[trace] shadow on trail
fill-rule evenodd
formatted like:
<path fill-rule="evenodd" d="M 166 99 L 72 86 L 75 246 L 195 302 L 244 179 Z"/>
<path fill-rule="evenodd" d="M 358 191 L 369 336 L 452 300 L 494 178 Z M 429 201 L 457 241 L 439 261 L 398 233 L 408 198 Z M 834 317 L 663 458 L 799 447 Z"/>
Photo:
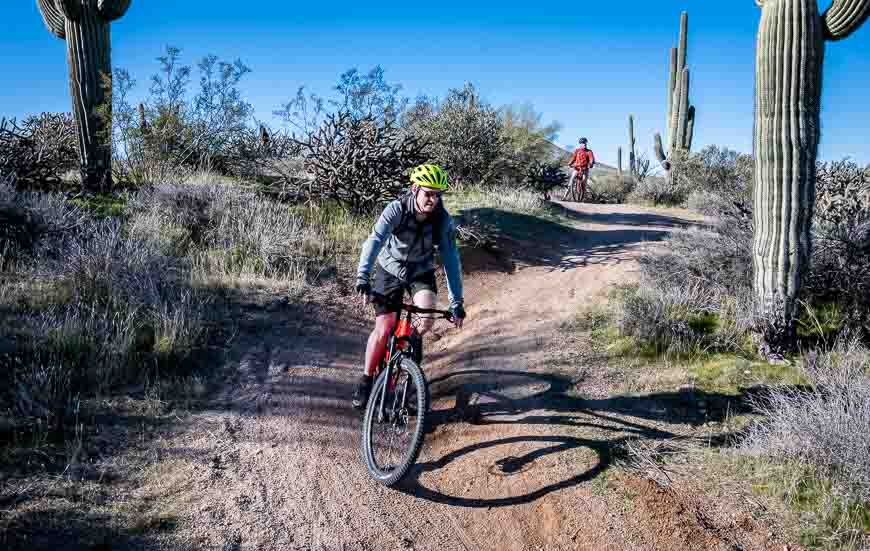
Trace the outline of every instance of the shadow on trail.
<path fill-rule="evenodd" d="M 686 221 L 659 215 L 640 215 L 631 228 L 617 227 L 625 223 L 618 217 L 627 215 L 601 213 L 592 215 L 603 217 L 595 223 L 615 225 L 614 229 L 581 229 L 549 219 L 491 208 L 465 209 L 460 216 L 463 223 L 481 225 L 487 228 L 487 234 L 502 247 L 508 248 L 511 259 L 517 263 L 530 266 L 541 266 L 563 271 L 594 264 L 613 265 L 625 261 L 625 253 L 634 247 L 645 242 L 661 241 L 671 235 L 671 229 Z M 586 214 L 559 208 L 569 218 L 586 216 Z"/>
<path fill-rule="evenodd" d="M 473 444 L 449 452 L 436 460 L 416 464 L 400 487 L 400 491 L 434 502 L 463 507 L 498 507 L 529 503 L 555 491 L 575 486 L 593 479 L 607 469 L 623 453 L 623 444 L 629 439 L 680 442 L 694 441 L 715 447 L 727 446 L 739 435 L 729 433 L 703 438 L 686 436 L 643 422 L 677 424 L 696 426 L 706 422 L 722 422 L 731 414 L 753 412 L 750 398 L 763 390 L 757 387 L 742 389 L 738 396 L 692 390 L 635 396 L 617 396 L 604 399 L 585 399 L 571 392 L 583 378 L 570 378 L 562 375 L 495 370 L 470 370 L 450 373 L 431 379 L 433 401 L 455 397 L 453 409 L 431 411 L 431 429 L 458 422 L 481 426 L 509 425 L 557 429 L 562 426 L 567 434 L 540 434 L 540 429 L 530 430 L 530 435 L 512 436 Z M 494 447 L 512 444 L 545 444 L 518 457 L 504 457 L 493 464 L 489 473 L 504 476 L 524 472 L 542 458 L 578 448 L 590 449 L 596 456 L 595 462 L 575 475 L 520 495 L 506 497 L 484 498 L 450 495 L 422 485 L 421 474 L 437 471 L 466 456 Z M 603 438 L 578 437 L 571 434 L 574 429 L 590 429 L 612 436 Z M 473 404 L 469 398 L 476 394 L 479 399 Z"/>
<path fill-rule="evenodd" d="M 625 226 L 671 228 L 675 229 L 704 228 L 709 226 L 703 222 L 692 220 L 670 215 L 652 212 L 620 212 L 616 210 L 609 212 L 596 212 L 592 210 L 576 210 L 560 205 L 558 208 L 561 215 L 578 222 L 602 225 Z M 578 208 L 583 209 L 582 205 Z"/>

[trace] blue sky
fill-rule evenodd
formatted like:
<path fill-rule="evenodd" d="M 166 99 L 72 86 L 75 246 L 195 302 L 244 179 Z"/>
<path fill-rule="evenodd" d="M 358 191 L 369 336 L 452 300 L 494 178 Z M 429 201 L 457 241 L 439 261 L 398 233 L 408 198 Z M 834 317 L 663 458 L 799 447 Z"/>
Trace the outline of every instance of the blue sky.
<path fill-rule="evenodd" d="M 680 10 L 690 11 L 689 64 L 692 71 L 692 100 L 698 111 L 694 148 L 713 143 L 751 151 L 755 37 L 760 11 L 751 0 L 729 3 L 704 1 L 594 2 L 540 6 L 524 2 L 358 2 L 299 3 L 283 0 L 235 1 L 134 0 L 127 16 L 113 25 L 113 64 L 130 70 L 139 82 L 138 94 L 146 94 L 148 77 L 157 67 L 155 59 L 167 44 L 183 48 L 184 61 L 192 65 L 208 52 L 227 59 L 239 57 L 253 69 L 243 85 L 247 97 L 264 120 L 302 84 L 325 95 L 342 72 L 354 66 L 366 70 L 378 63 L 385 68 L 388 81 L 403 83 L 407 95 L 442 95 L 450 87 L 460 87 L 465 79 L 474 83 L 488 101 L 496 105 L 529 101 L 548 119 L 563 123 L 559 144 L 572 144 L 584 134 L 602 161 L 614 163 L 617 146 L 627 144 L 627 114 L 635 114 L 638 147 L 650 153 L 654 133 L 664 128 L 669 48 L 676 43 Z M 33 0 L 15 0 L 6 4 L 0 28 L 0 69 L 6 85 L 0 88 L 0 114 L 18 116 L 30 112 L 69 110 L 64 44 L 46 31 Z M 820 157 L 834 160 L 845 156 L 870 164 L 870 149 L 866 139 L 870 118 L 866 97 L 870 88 L 870 22 L 848 40 L 827 46 Z"/>

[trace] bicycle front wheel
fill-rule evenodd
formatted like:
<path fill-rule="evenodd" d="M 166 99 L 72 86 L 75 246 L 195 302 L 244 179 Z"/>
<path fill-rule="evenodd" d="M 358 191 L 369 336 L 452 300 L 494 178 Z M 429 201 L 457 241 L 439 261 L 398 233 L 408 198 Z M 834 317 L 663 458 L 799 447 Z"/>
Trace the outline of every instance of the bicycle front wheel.
<path fill-rule="evenodd" d="M 425 379 L 418 365 L 411 358 L 403 357 L 399 366 L 382 372 L 373 385 L 363 422 L 362 449 L 364 461 L 372 477 L 384 486 L 392 486 L 404 477 L 419 455 L 424 435 L 424 424 L 428 406 L 428 398 Z"/>

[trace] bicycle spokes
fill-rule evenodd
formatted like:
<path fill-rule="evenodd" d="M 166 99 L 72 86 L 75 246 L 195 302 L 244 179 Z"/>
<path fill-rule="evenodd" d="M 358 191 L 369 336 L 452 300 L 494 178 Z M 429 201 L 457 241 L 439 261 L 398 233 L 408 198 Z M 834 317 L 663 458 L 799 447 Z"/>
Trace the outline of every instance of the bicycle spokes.
<path fill-rule="evenodd" d="M 411 449 L 417 430 L 418 421 L 417 410 L 417 389 L 406 371 L 396 368 L 395 377 L 389 377 L 381 387 L 377 395 L 378 402 L 376 406 L 379 412 L 371 428 L 371 448 L 373 459 L 380 471 L 388 473 L 404 464 Z"/>

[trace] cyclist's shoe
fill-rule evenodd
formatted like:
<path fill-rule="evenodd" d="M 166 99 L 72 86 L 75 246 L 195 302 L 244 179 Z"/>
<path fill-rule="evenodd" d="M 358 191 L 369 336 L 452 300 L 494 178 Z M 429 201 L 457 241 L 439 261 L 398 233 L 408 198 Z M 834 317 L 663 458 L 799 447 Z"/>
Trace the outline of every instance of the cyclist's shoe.
<path fill-rule="evenodd" d="M 352 405 L 355 409 L 360 410 L 364 409 L 368 400 L 373 381 L 372 377 L 367 376 L 363 376 L 358 383 L 354 391 L 352 398 Z"/>

